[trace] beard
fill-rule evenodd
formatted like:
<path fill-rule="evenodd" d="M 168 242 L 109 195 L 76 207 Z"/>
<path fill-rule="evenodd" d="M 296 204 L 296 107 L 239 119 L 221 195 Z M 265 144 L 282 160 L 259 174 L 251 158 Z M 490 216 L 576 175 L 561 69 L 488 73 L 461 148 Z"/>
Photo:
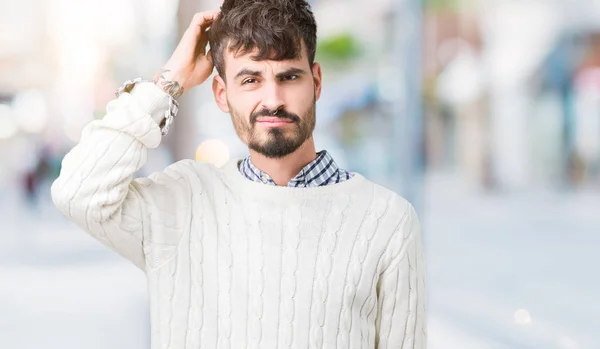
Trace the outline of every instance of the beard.
<path fill-rule="evenodd" d="M 275 111 L 265 109 L 254 112 L 248 117 L 244 117 L 239 113 L 230 105 L 231 116 L 236 132 L 242 141 L 251 149 L 268 158 L 282 158 L 296 151 L 306 140 L 310 138 L 315 127 L 316 111 L 316 99 L 302 117 L 283 109 L 279 109 Z M 263 130 L 256 126 L 257 118 L 263 116 L 274 116 L 293 122 L 283 127 L 269 127 Z"/>

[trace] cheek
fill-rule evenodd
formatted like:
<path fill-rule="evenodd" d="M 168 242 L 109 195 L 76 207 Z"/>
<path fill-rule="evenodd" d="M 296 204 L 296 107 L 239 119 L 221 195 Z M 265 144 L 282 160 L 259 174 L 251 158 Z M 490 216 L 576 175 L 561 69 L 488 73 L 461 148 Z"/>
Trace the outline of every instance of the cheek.
<path fill-rule="evenodd" d="M 290 90 L 287 96 L 287 100 L 291 110 L 298 112 L 299 111 L 303 112 L 312 107 L 313 101 L 314 103 L 315 93 L 314 87 L 312 84 L 309 86 L 303 86 L 301 88 Z"/>
<path fill-rule="evenodd" d="M 247 119 L 253 112 L 257 110 L 260 105 L 260 99 L 257 93 L 245 91 L 243 92 L 238 92 L 229 99 L 235 106 L 237 111 L 242 114 Z"/>

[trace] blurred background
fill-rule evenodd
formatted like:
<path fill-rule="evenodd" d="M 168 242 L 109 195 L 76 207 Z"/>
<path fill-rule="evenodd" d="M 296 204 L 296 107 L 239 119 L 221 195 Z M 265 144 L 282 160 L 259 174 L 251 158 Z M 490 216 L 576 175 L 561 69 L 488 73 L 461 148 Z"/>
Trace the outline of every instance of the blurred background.
<path fill-rule="evenodd" d="M 522 349 L 600 349 L 600 253 L 600 33 L 600 0 L 312 0 L 319 27 L 318 61 L 324 66 L 324 92 L 317 106 L 316 148 L 329 150 L 341 167 L 355 171 L 406 196 L 416 207 L 422 220 L 428 269 L 430 349 Z M 59 172 L 62 156 L 78 142 L 83 125 L 104 115 L 106 104 L 125 80 L 140 76 L 151 77 L 166 61 L 195 11 L 217 8 L 221 2 L 209 0 L 117 0 L 92 1 L 58 0 L 0 0 L 0 348 L 149 348 L 149 322 L 145 275 L 69 223 L 52 205 L 48 188 Z M 161 147 L 149 152 L 149 162 L 138 175 L 146 175 L 184 157 L 221 164 L 231 157 L 244 157 L 248 151 L 237 138 L 228 116 L 217 108 L 207 83 L 184 95 L 177 121 Z"/>

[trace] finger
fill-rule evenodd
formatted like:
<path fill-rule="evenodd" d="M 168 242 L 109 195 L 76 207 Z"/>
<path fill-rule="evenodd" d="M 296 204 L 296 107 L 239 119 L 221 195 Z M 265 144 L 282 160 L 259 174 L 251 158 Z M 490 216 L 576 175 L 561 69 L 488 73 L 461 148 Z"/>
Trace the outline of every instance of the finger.
<path fill-rule="evenodd" d="M 192 49 L 198 45 L 202 46 L 206 46 L 207 39 L 206 30 L 212 23 L 220 11 L 208 11 L 204 12 L 196 13 L 190 24 L 188 28 L 184 33 L 182 40 L 182 43 L 185 42 L 188 49 Z"/>
<path fill-rule="evenodd" d="M 195 52 L 194 52 L 196 57 L 205 55 L 208 42 L 207 43 L 206 35 L 201 35 L 195 47 Z"/>
<path fill-rule="evenodd" d="M 197 37 L 198 41 L 198 45 L 204 47 L 208 44 L 209 40 L 209 35 L 208 33 L 209 29 L 207 28 L 203 28 Z"/>
<path fill-rule="evenodd" d="M 216 18 L 220 12 L 221 11 L 215 10 L 217 11 L 208 11 L 197 13 L 194 16 L 190 24 L 190 28 L 199 29 L 206 26 L 211 24 Z"/>

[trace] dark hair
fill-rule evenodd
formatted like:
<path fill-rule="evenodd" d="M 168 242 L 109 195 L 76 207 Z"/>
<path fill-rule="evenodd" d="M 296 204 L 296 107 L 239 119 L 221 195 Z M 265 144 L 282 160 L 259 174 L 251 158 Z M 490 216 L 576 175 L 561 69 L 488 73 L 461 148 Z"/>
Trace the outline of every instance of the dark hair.
<path fill-rule="evenodd" d="M 314 62 L 316 47 L 316 22 L 309 4 L 303 0 L 225 0 L 221 7 L 221 11 L 208 32 L 212 60 L 217 71 L 221 77 L 225 78 L 224 55 L 226 49 L 237 54 L 246 54 L 258 48 L 257 53 L 250 58 L 254 60 L 280 60 L 293 59 L 301 57 L 302 43 L 304 43 L 308 59 L 311 66 Z"/>

